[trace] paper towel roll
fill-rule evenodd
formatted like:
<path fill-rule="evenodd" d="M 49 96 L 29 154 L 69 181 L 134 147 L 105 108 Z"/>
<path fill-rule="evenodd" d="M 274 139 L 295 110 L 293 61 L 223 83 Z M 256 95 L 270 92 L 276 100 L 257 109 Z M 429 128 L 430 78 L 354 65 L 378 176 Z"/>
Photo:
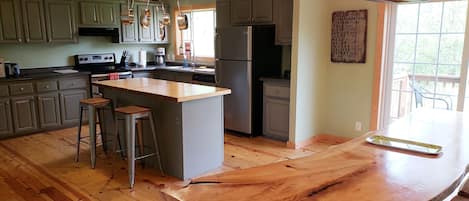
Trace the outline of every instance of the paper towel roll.
<path fill-rule="evenodd" d="M 140 50 L 139 53 L 139 58 L 138 65 L 142 67 L 146 67 L 147 61 L 146 57 L 147 55 L 147 54 L 145 50 Z"/>

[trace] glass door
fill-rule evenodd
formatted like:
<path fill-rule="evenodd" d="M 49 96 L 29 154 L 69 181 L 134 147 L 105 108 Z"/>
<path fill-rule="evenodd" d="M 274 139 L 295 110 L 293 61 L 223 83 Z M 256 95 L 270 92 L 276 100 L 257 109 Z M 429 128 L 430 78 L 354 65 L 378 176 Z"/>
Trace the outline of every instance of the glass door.
<path fill-rule="evenodd" d="M 457 110 L 457 104 L 459 96 L 459 84 L 461 80 L 461 74 L 467 14 L 467 0 L 462 0 L 456 1 L 433 2 L 410 4 L 397 4 L 393 14 L 395 18 L 394 33 L 390 33 L 394 49 L 391 53 L 392 62 L 387 66 L 392 66 L 391 78 L 387 78 L 391 90 L 386 91 L 385 96 L 390 99 L 387 110 L 389 111 L 387 123 L 400 118 L 413 111 L 424 108 L 429 109 Z"/>

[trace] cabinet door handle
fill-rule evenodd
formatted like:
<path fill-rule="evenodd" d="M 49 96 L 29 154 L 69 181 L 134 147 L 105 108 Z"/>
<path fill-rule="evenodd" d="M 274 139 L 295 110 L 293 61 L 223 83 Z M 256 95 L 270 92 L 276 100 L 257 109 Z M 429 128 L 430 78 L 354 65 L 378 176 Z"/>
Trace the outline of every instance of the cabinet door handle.
<path fill-rule="evenodd" d="M 49 89 L 50 88 L 49 85 L 45 85 L 47 86 L 44 88 Z"/>
<path fill-rule="evenodd" d="M 26 38 L 26 42 L 30 42 L 30 38 Z"/>
<path fill-rule="evenodd" d="M 22 42 L 22 39 L 20 38 L 16 39 L 19 41 L 17 42 Z"/>
<path fill-rule="evenodd" d="M 24 91 L 24 88 L 20 88 L 20 91 Z"/>

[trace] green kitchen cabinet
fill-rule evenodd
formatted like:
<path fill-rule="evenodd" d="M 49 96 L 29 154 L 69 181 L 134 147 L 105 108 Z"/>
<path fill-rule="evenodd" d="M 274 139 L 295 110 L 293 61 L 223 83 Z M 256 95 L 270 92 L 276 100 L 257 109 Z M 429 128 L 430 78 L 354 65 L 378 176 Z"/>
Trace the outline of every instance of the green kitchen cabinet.
<path fill-rule="evenodd" d="M 48 36 L 48 42 L 77 42 L 77 29 L 75 19 L 75 11 L 76 7 L 74 1 L 70 0 L 44 0 L 45 2 L 46 25 Z"/>
<path fill-rule="evenodd" d="M 164 25 L 163 22 L 163 16 L 164 12 L 163 11 L 162 6 L 154 6 L 155 20 L 154 18 L 155 34 L 155 41 L 159 43 L 168 43 L 168 26 Z M 169 9 L 166 5 L 162 5 L 165 6 L 165 11 L 169 11 Z"/>
<path fill-rule="evenodd" d="M 28 43 L 34 43 L 47 42 L 47 38 L 45 20 L 45 11 L 44 7 L 43 0 L 22 0 L 22 12 L 23 24 L 25 40 Z"/>
<path fill-rule="evenodd" d="M 292 34 L 293 12 L 293 0 L 273 0 L 274 4 L 274 20 L 276 27 L 275 26 L 276 32 L 276 37 L 275 41 L 277 45 L 291 45 L 292 38 Z"/>
<path fill-rule="evenodd" d="M 150 16 L 151 14 L 150 21 L 148 27 L 144 27 L 140 24 L 141 22 L 140 16 L 144 15 L 145 11 L 145 9 L 148 7 L 145 5 L 139 5 L 137 6 L 138 10 L 137 15 L 139 20 L 138 21 L 138 37 L 139 35 L 138 41 L 141 42 L 154 42 L 155 40 L 155 26 L 154 22 L 151 21 L 154 19 L 155 19 L 155 15 L 154 11 L 153 6 L 149 6 L 148 9 L 150 9 Z"/>
<path fill-rule="evenodd" d="M 79 1 L 80 16 L 80 20 L 79 25 L 81 27 L 119 27 L 119 3 L 108 2 L 90 1 Z"/>
<path fill-rule="evenodd" d="M 160 4 L 151 4 L 147 7 L 150 11 L 150 23 L 148 27 L 143 27 L 140 23 L 140 16 L 145 13 L 145 9 L 147 8 L 146 4 L 137 4 L 134 9 L 135 16 L 133 24 L 123 23 L 121 25 L 121 43 L 127 43 L 150 44 L 168 44 L 168 27 L 159 23 L 162 21 L 163 12 Z M 127 8 L 127 4 L 121 4 L 121 14 L 127 14 L 128 10 Z M 166 10 L 168 10 L 167 6 L 165 5 Z"/>
<path fill-rule="evenodd" d="M 230 1 L 228 0 L 216 0 L 216 27 L 219 28 L 225 27 L 229 27 L 231 26 L 230 19 Z"/>
<path fill-rule="evenodd" d="M 251 23 L 252 17 L 251 12 L 252 14 L 252 0 L 230 0 L 230 15 L 231 23 L 235 25 L 247 25 Z"/>
<path fill-rule="evenodd" d="M 123 23 L 121 23 L 121 42 L 126 43 L 134 43 L 138 42 L 138 21 L 135 17 L 135 20 L 133 24 Z M 121 13 L 123 14 L 128 12 L 128 8 L 127 4 L 121 4 Z"/>
<path fill-rule="evenodd" d="M 233 25 L 241 25 L 262 24 L 273 24 L 273 4 L 272 0 L 230 0 L 230 20 Z"/>
<path fill-rule="evenodd" d="M 38 129 L 37 121 L 36 106 L 36 102 L 34 96 L 25 96 L 21 97 L 15 97 L 11 98 L 14 128 L 16 134 L 30 132 L 34 131 Z"/>
<path fill-rule="evenodd" d="M 21 16 L 20 1 L 16 0 L 0 0 L 0 43 L 19 43 L 23 42 L 22 32 L 21 19 L 20 21 Z"/>
<path fill-rule="evenodd" d="M 37 96 L 39 120 L 40 126 L 42 128 L 48 128 L 57 127 L 61 125 L 60 110 L 60 106 L 59 97 L 57 92 L 51 92 L 53 93 L 41 94 Z"/>
<path fill-rule="evenodd" d="M 75 124 L 79 122 L 80 109 L 79 111 L 80 100 L 84 99 L 88 97 L 88 93 L 86 90 L 76 89 L 78 90 L 73 90 L 61 91 L 60 94 L 60 100 L 62 124 L 66 125 Z M 86 116 L 88 115 L 84 115 L 84 117 Z"/>
<path fill-rule="evenodd" d="M 255 24 L 272 24 L 273 20 L 273 1 L 271 0 L 252 0 L 252 23 Z"/>
<path fill-rule="evenodd" d="M 11 111 L 10 100 L 7 98 L 4 98 L 0 99 L 0 119 L 2 119 L 2 121 L 0 121 L 0 138 L 2 137 L 9 136 L 13 133 L 12 120 Z"/>

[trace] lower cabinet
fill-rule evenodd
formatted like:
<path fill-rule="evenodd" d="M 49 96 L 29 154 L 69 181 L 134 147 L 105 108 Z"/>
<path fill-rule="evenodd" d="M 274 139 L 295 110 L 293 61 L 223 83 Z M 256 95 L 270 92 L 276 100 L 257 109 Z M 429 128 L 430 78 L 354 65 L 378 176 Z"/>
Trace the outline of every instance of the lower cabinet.
<path fill-rule="evenodd" d="M 11 101 L 7 98 L 8 99 L 0 99 L 0 119 L 2 119 L 0 122 L 0 138 L 5 136 L 9 136 L 13 133 L 12 120 L 10 102 Z"/>
<path fill-rule="evenodd" d="M 60 92 L 60 101 L 62 118 L 62 122 L 64 125 L 71 124 L 75 124 L 79 122 L 80 110 L 79 106 L 80 104 L 80 100 L 88 97 L 88 92 L 85 90 L 70 90 L 68 91 L 64 91 Z M 83 115 L 85 121 L 87 115 Z"/>
<path fill-rule="evenodd" d="M 37 96 L 38 104 L 39 121 L 40 125 L 41 128 L 45 128 L 56 127 L 61 125 L 60 111 L 59 107 L 60 105 L 58 93 L 51 93 L 47 94 L 41 94 Z"/>
<path fill-rule="evenodd" d="M 263 99 L 263 134 L 266 136 L 283 141 L 287 141 L 289 138 L 289 113 L 290 101 L 289 94 L 290 90 L 289 83 L 284 80 L 277 81 L 276 79 L 264 81 L 264 85 L 263 88 L 264 92 Z"/>
<path fill-rule="evenodd" d="M 33 131 L 38 129 L 37 121 L 36 106 L 36 102 L 34 96 L 25 96 L 23 97 L 17 97 L 11 98 L 14 124 L 14 128 L 16 133 L 24 133 Z"/>

